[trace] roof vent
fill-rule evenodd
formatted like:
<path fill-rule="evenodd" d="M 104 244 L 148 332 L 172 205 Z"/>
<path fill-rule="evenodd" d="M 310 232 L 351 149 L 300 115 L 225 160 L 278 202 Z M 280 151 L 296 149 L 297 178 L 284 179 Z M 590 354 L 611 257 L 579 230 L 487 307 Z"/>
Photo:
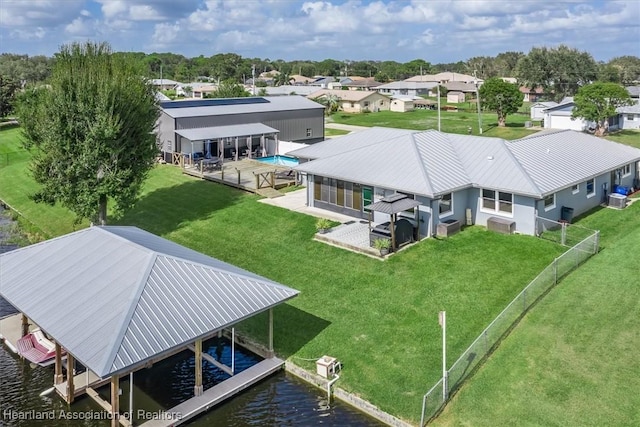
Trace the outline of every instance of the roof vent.
<path fill-rule="evenodd" d="M 488 160 L 492 160 L 495 158 L 491 155 L 490 155 L 488 156 L 487 157 Z"/>

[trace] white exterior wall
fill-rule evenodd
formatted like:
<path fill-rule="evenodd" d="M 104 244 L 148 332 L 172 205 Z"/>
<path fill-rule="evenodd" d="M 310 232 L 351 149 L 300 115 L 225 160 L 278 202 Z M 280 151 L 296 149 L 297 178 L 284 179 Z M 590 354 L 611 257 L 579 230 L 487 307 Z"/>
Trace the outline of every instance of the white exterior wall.
<path fill-rule="evenodd" d="M 498 217 L 513 220 L 516 224 L 516 232 L 529 235 L 534 235 L 535 231 L 535 202 L 532 198 L 515 194 L 513 198 L 513 206 L 511 214 L 493 211 L 489 211 L 482 208 L 482 200 L 480 196 L 480 189 L 475 189 L 469 194 L 470 202 L 473 201 L 474 224 L 486 227 L 488 218 L 493 217 Z"/>
<path fill-rule="evenodd" d="M 545 118 L 545 115 L 544 110 L 549 107 L 539 106 L 535 107 L 535 106 L 530 108 L 530 118 L 533 120 L 541 120 Z"/>
<path fill-rule="evenodd" d="M 564 116 L 552 115 L 546 112 L 544 119 L 544 128 L 559 129 L 566 129 L 579 131 L 583 131 L 587 128 L 587 124 L 585 120 L 579 119 L 571 120 L 571 116 Z"/>
<path fill-rule="evenodd" d="M 399 112 L 406 112 L 414 109 L 414 105 L 412 101 L 404 101 L 396 99 L 390 101 L 390 111 Z"/>
<path fill-rule="evenodd" d="M 626 113 L 620 115 L 620 129 L 640 129 L 640 114 Z"/>

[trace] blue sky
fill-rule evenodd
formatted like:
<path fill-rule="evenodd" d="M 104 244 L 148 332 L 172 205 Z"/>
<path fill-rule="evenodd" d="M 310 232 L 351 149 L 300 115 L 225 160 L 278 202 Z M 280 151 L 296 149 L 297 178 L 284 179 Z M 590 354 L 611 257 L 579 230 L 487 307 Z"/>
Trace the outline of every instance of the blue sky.
<path fill-rule="evenodd" d="M 190 57 L 232 52 L 248 57 L 291 60 L 300 59 L 320 60 L 328 58 L 340 60 L 392 60 L 404 62 L 419 58 L 435 63 L 463 61 L 475 56 L 494 56 L 503 51 L 528 51 L 534 46 L 556 46 L 562 43 L 591 53 L 595 59 L 605 61 L 616 56 L 631 55 L 640 56 L 640 0 L 603 1 L 489 0 L 317 1 L 277 0 L 0 0 L 0 52 L 53 55 L 63 43 L 88 40 L 107 41 L 118 51 L 173 52 Z"/>

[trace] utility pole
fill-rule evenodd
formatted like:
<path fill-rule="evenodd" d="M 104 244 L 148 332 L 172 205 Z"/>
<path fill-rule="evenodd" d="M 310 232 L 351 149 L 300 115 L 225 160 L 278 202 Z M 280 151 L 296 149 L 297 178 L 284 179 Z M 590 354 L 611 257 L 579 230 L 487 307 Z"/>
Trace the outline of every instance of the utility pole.
<path fill-rule="evenodd" d="M 255 64 L 252 64 L 252 93 L 254 97 L 256 94 L 256 92 L 255 87 L 256 89 L 255 82 Z"/>
<path fill-rule="evenodd" d="M 474 70 L 474 82 L 476 87 L 477 105 L 478 116 L 479 128 L 479 134 L 482 134 L 482 120 L 480 104 L 479 87 L 479 83 L 476 75 L 477 71 L 478 70 Z"/>
<path fill-rule="evenodd" d="M 438 120 L 438 130 L 440 133 L 441 129 L 441 98 L 440 89 L 440 85 L 438 82 L 437 89 L 437 102 L 438 116 L 437 114 Z"/>

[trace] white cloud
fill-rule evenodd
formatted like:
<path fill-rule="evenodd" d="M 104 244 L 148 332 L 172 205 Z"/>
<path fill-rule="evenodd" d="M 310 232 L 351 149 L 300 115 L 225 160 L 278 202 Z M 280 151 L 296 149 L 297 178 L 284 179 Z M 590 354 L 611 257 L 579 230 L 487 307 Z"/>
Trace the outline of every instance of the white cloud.
<path fill-rule="evenodd" d="M 78 17 L 70 23 L 65 26 L 65 33 L 71 36 L 80 37 L 87 37 L 95 35 L 95 28 L 92 21 L 89 20 L 82 17 Z"/>
<path fill-rule="evenodd" d="M 33 0 L 29 1 L 19 0 L 2 0 L 0 7 L 0 26 L 9 28 L 24 27 L 39 27 L 46 31 L 46 28 L 50 28 L 67 23 L 77 16 L 83 7 L 83 0 L 67 0 L 63 1 L 43 0 Z"/>

